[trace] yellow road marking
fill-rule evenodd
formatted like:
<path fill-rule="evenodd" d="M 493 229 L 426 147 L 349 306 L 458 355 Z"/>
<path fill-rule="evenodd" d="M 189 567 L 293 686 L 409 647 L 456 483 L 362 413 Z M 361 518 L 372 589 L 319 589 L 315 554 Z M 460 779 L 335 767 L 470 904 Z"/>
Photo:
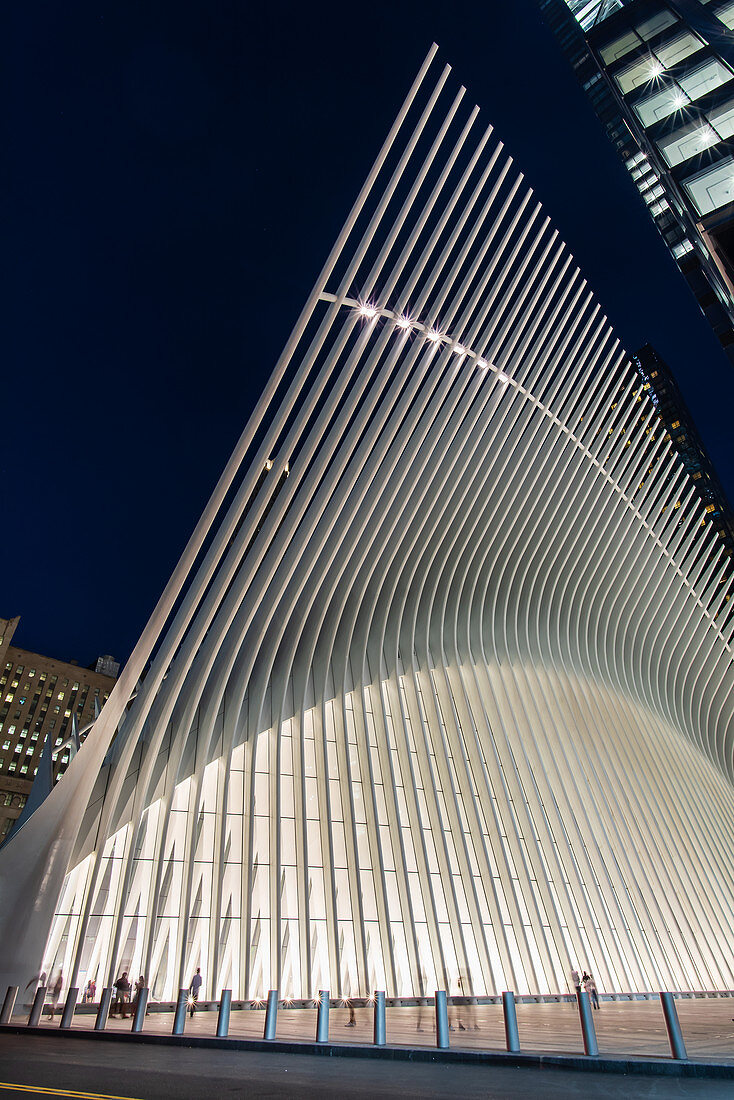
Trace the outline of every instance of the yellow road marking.
<path fill-rule="evenodd" d="M 106 1094 L 100 1094 L 83 1092 L 22 1084 L 16 1084 L 5 1082 L 0 1082 L 0 1089 L 12 1091 L 23 1092 L 51 1096 L 81 1098 L 81 1100 L 135 1100 L 137 1098 L 113 1096 Z"/>

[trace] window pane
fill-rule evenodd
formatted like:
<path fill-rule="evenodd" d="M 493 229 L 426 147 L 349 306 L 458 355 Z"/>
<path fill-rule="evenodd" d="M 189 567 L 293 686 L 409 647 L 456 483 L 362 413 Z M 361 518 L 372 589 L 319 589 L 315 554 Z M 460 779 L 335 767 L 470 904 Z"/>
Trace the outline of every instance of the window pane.
<path fill-rule="evenodd" d="M 701 124 L 696 123 L 675 131 L 673 134 L 659 140 L 657 144 L 664 158 L 671 167 L 679 164 L 715 144 L 718 139 L 712 127 L 705 123 Z"/>
<path fill-rule="evenodd" d="M 598 24 L 623 7 L 623 0 L 566 0 L 567 6 L 585 31 Z"/>
<path fill-rule="evenodd" d="M 710 91 L 730 81 L 734 75 L 730 69 L 716 58 L 709 60 L 692 71 L 680 77 L 677 82 L 657 90 L 634 105 L 634 109 L 644 126 L 648 127 Z"/>
<path fill-rule="evenodd" d="M 642 100 L 634 106 L 634 110 L 645 127 L 649 126 L 667 117 L 676 110 L 682 108 L 690 100 L 677 87 L 673 86 L 664 89 Z"/>
<path fill-rule="evenodd" d="M 677 22 L 677 17 L 671 12 L 664 9 L 651 18 L 637 25 L 636 29 L 641 38 L 647 41 L 666 28 Z"/>
<path fill-rule="evenodd" d="M 734 100 L 729 100 L 724 104 L 707 112 L 709 121 L 719 136 L 723 139 L 731 137 L 734 133 Z"/>
<path fill-rule="evenodd" d="M 685 32 L 670 41 L 655 47 L 655 54 L 666 68 L 670 67 L 703 48 L 704 42 L 691 32 Z"/>
<path fill-rule="evenodd" d="M 636 48 L 641 44 L 640 39 L 634 32 L 630 31 L 622 37 L 618 38 L 600 50 L 600 54 L 604 63 L 608 65 L 617 60 Z"/>
<path fill-rule="evenodd" d="M 717 59 L 713 58 L 690 72 L 679 77 L 679 83 L 691 100 L 696 100 L 708 92 L 722 85 L 732 79 L 733 73 L 729 68 Z"/>
<path fill-rule="evenodd" d="M 715 13 L 719 20 L 725 24 L 730 29 L 734 29 L 734 2 L 730 2 L 725 4 L 719 8 L 715 9 Z"/>
<path fill-rule="evenodd" d="M 728 158 L 684 181 L 683 185 L 689 194 L 700 214 L 704 215 L 734 200 L 734 162 L 733 158 Z"/>
<path fill-rule="evenodd" d="M 651 55 L 646 56 L 616 75 L 615 80 L 623 94 L 627 94 L 631 91 L 648 83 L 662 72 L 661 64 Z"/>

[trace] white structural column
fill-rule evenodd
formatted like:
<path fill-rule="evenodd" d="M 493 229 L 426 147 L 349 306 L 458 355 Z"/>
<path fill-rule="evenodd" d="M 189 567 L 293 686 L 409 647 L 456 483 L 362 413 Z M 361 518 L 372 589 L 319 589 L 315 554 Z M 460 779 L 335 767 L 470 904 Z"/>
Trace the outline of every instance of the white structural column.
<path fill-rule="evenodd" d="M 154 998 L 171 999 L 200 966 L 209 996 L 230 987 L 235 998 L 310 997 L 326 987 L 336 995 L 420 995 L 437 988 L 478 995 L 566 990 L 571 967 L 587 967 L 606 991 L 734 988 L 733 692 L 731 589 L 727 560 L 637 374 L 525 179 L 434 56 L 427 57 L 235 454 L 123 681 L 52 797 L 0 852 L 0 931 L 32 905 L 31 883 L 45 883 L 34 917 L 0 979 L 25 984 L 20 968 L 62 970 L 74 983 L 109 983 L 120 969 L 145 974 Z M 44 850 L 17 887 L 25 837 Z M 152 668 L 128 704 L 142 667 L 157 643 Z M 47 834 L 61 822 L 56 848 Z"/>

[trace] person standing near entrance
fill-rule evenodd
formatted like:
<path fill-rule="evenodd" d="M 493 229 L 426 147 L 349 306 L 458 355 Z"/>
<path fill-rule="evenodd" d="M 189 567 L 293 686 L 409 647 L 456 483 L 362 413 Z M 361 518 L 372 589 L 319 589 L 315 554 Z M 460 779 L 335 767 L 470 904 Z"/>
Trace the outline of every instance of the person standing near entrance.
<path fill-rule="evenodd" d="M 116 998 L 113 1009 L 110 1013 L 110 1017 L 115 1017 L 119 1011 L 121 1018 L 125 1019 L 128 1014 L 125 1010 L 129 1006 L 131 985 L 129 981 L 127 972 L 123 972 L 119 978 L 115 981 L 114 985 L 116 992 Z"/>
<path fill-rule="evenodd" d="M 197 968 L 196 972 L 192 979 L 189 990 L 190 994 L 189 1004 L 190 1006 L 190 1018 L 193 1018 L 198 1001 L 199 993 L 202 983 L 202 978 L 200 972 L 200 968 Z"/>
<path fill-rule="evenodd" d="M 134 998 L 132 1006 L 133 1011 L 133 1015 L 135 1014 L 142 992 L 145 987 L 145 977 L 141 975 L 134 985 Z"/>
<path fill-rule="evenodd" d="M 590 999 L 592 1006 L 595 1010 L 599 1008 L 599 998 L 595 982 L 591 974 L 585 973 L 584 978 L 584 988 Z"/>

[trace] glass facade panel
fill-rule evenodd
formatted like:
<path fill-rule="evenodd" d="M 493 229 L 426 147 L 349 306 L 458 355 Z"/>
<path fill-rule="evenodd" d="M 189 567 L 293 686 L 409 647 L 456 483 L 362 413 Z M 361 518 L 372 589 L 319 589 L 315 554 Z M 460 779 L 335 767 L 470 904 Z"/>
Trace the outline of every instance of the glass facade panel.
<path fill-rule="evenodd" d="M 718 139 L 716 134 L 712 127 L 705 123 L 701 124 L 695 123 L 678 130 L 657 142 L 658 148 L 668 164 L 672 167 L 683 162 L 715 144 Z"/>
<path fill-rule="evenodd" d="M 653 81 L 662 71 L 660 64 L 653 55 L 647 55 L 613 77 L 624 95 Z"/>
<path fill-rule="evenodd" d="M 704 46 L 704 42 L 693 33 L 686 31 L 668 42 L 655 46 L 655 54 L 663 65 L 668 68 L 699 51 Z"/>
<path fill-rule="evenodd" d="M 577 21 L 585 31 L 598 24 L 624 6 L 624 0 L 566 0 L 567 5 Z"/>
<path fill-rule="evenodd" d="M 733 73 L 728 67 L 716 58 L 712 58 L 686 74 L 679 77 L 678 82 L 688 97 L 692 100 L 696 100 L 708 92 L 724 84 L 732 79 Z"/>
<path fill-rule="evenodd" d="M 649 19 L 637 25 L 636 30 L 640 37 L 646 41 L 651 39 L 666 28 L 672 26 L 677 20 L 677 16 L 668 10 L 663 9 L 659 12 Z"/>
<path fill-rule="evenodd" d="M 679 77 L 678 81 L 657 90 L 633 105 L 633 109 L 644 126 L 648 127 L 663 119 L 709 92 L 731 80 L 734 75 L 729 67 L 716 58 L 712 58 L 690 72 Z M 712 117 L 711 122 L 715 125 Z"/>
<path fill-rule="evenodd" d="M 683 181 L 683 185 L 700 214 L 704 215 L 726 205 L 734 200 L 734 159 L 728 158 Z"/>
<path fill-rule="evenodd" d="M 734 100 L 728 100 L 727 102 L 718 107 L 712 109 L 708 111 L 708 118 L 717 135 L 722 139 L 726 139 L 734 135 Z"/>
<path fill-rule="evenodd" d="M 681 109 L 690 100 L 676 87 L 666 87 L 636 104 L 633 109 L 644 126 L 648 127 L 667 117 L 675 111 Z"/>
<path fill-rule="evenodd" d="M 723 6 L 715 8 L 715 14 L 720 21 L 727 27 L 730 29 L 734 29 L 734 2 L 724 4 Z"/>
<path fill-rule="evenodd" d="M 641 40 L 635 32 L 630 31 L 600 49 L 600 55 L 605 64 L 609 65 L 636 48 L 641 44 Z"/>

